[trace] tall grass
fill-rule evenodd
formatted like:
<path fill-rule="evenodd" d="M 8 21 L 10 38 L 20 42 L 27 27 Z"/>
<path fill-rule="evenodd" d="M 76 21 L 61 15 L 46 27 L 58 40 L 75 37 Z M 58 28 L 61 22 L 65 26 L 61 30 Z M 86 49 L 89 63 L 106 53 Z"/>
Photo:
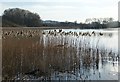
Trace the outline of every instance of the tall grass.
<path fill-rule="evenodd" d="M 3 35 L 3 37 L 7 37 L 6 38 L 2 40 L 2 49 L 3 47 L 2 54 L 2 59 L 3 71 L 2 69 L 3 75 L 3 80 L 8 79 L 13 79 L 16 75 L 20 74 L 24 74 L 23 75 L 30 72 L 35 70 L 38 69 L 40 70 L 34 75 L 38 77 L 44 76 L 49 77 L 50 75 L 53 71 L 66 72 L 66 71 L 70 73 L 75 70 L 82 67 L 89 68 L 95 66 L 97 70 L 99 67 L 100 58 L 111 52 L 106 53 L 106 51 L 105 50 L 95 49 L 91 47 L 90 48 L 90 44 L 84 44 L 84 42 L 78 40 L 70 37 L 72 37 L 73 36 L 66 35 L 64 36 L 60 35 L 56 36 L 52 35 L 43 35 L 40 30 L 36 35 L 31 37 L 21 36 L 16 37 L 14 36 L 9 36 Z M 2 30 L 5 32 L 11 31 L 9 30 Z M 30 30 L 23 30 L 23 32 L 27 32 Z M 17 30 L 13 30 L 14 32 L 19 31 L 19 29 Z M 30 33 L 32 32 L 33 34 L 33 31 L 30 31 Z M 112 52 L 111 54 L 113 54 Z"/>

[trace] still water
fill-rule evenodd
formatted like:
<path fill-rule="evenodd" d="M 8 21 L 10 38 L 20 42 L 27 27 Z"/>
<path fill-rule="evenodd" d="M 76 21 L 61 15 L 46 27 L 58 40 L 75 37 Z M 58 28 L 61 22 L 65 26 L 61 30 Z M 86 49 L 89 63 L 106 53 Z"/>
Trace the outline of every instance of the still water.
<path fill-rule="evenodd" d="M 75 46 L 78 50 L 79 53 L 79 47 L 82 46 L 82 48 L 86 48 L 87 47 L 91 48 L 95 50 L 99 49 L 99 61 L 97 70 L 95 66 L 94 65 L 94 63 L 92 67 L 89 67 L 87 68 L 81 65 L 79 65 L 83 67 L 81 67 L 77 68 L 71 71 L 73 72 L 69 73 L 66 71 L 67 72 L 62 73 L 58 71 L 51 73 L 51 80 L 118 80 L 118 58 L 114 60 L 118 55 L 118 31 L 117 29 L 113 30 L 91 30 L 83 29 L 85 30 L 75 29 L 63 29 L 63 31 L 68 32 L 73 31 L 71 32 L 75 32 L 79 34 L 80 32 L 83 33 L 92 33 L 93 31 L 95 32 L 95 36 L 75 36 L 77 35 L 70 36 L 72 35 L 62 36 L 63 38 L 64 36 L 63 40 L 64 40 L 68 43 L 69 47 L 70 45 Z M 59 44 L 59 42 L 55 40 L 57 40 L 61 38 L 61 36 L 54 37 L 54 39 L 52 35 L 51 39 L 52 37 L 54 40 L 52 41 L 58 44 Z M 44 41 L 46 45 L 47 43 L 47 41 L 45 41 L 49 38 L 46 36 L 44 36 Z M 102 55 L 101 52 L 104 51 L 106 52 Z M 110 52 L 114 53 L 110 57 Z M 99 33 L 101 33 L 103 34 L 101 37 Z M 80 59 L 80 61 L 81 63 L 82 59 Z M 56 30 L 57 32 L 60 30 Z M 53 29 L 52 31 L 54 31 Z M 81 52 L 83 52 L 82 50 Z M 91 54 L 93 54 L 92 52 Z"/>

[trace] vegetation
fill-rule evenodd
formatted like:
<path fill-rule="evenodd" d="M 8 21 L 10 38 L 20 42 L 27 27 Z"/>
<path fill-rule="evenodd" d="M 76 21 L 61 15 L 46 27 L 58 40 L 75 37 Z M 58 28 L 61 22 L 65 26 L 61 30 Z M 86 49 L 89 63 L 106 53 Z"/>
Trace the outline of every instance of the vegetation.
<path fill-rule="evenodd" d="M 48 20 L 44 21 L 40 19 L 40 17 L 37 13 L 33 13 L 27 10 L 16 8 L 11 8 L 13 9 L 8 9 L 4 11 L 4 13 L 2 17 L 2 26 L 5 27 L 38 27 L 42 26 L 47 27 L 52 27 L 67 28 L 65 27 L 71 28 L 75 28 L 90 29 L 109 28 L 118 27 L 113 20 L 115 19 L 112 18 L 89 18 L 85 20 L 85 23 L 77 23 L 77 21 L 73 22 L 69 22 L 67 21 L 63 22 L 55 21 Z"/>
<path fill-rule="evenodd" d="M 91 46 L 91 44 L 86 40 L 88 39 L 82 37 L 93 37 L 97 34 L 93 31 L 91 36 L 87 33 L 83 32 L 84 33 L 79 32 L 79 34 L 76 32 L 65 32 L 61 30 L 60 29 L 58 33 L 56 30 L 52 31 L 43 31 L 37 28 L 35 29 L 28 28 L 20 29 L 16 28 L 6 29 L 3 28 L 2 45 L 2 66 L 3 66 L 2 70 L 2 74 L 3 80 L 11 80 L 18 79 L 22 80 L 27 78 L 22 78 L 26 75 L 31 75 L 37 77 L 42 77 L 40 76 L 49 77 L 51 73 L 56 71 L 64 73 L 67 72 L 71 74 L 75 74 L 75 71 L 82 68 L 87 69 L 93 68 L 93 70 L 100 69 L 99 66 L 100 61 L 102 61 L 102 64 L 107 63 L 103 60 L 108 60 L 104 58 L 107 58 L 114 62 L 114 61 L 118 61 L 118 54 L 111 50 L 107 50 L 103 45 L 103 48 L 102 49 L 97 46 L 98 43 L 95 43 L 95 48 Z M 100 33 L 99 36 L 104 37 L 104 34 Z M 81 39 L 77 37 L 81 37 L 83 38 Z M 70 37 L 75 37 L 73 38 Z M 84 72 L 87 70 L 83 71 Z M 21 75 L 22 73 L 22 77 Z"/>
<path fill-rule="evenodd" d="M 37 13 L 33 13 L 27 10 L 25 10 L 17 8 L 12 8 L 14 9 L 9 9 L 5 10 L 3 16 L 2 17 L 2 21 L 3 27 L 10 26 L 19 26 L 34 27 L 41 26 L 41 21 L 40 17 Z"/>

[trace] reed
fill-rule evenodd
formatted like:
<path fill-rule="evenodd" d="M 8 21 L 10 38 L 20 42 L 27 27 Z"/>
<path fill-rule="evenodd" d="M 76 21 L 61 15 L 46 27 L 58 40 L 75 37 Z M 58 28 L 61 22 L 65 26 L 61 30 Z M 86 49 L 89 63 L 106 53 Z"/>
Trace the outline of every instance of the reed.
<path fill-rule="evenodd" d="M 78 40 L 70 37 L 76 37 L 73 35 L 74 36 L 70 35 L 71 36 L 66 35 L 62 35 L 58 34 L 57 33 L 56 30 L 52 32 L 44 32 L 43 34 L 42 30 L 30 29 L 4 29 L 3 32 L 2 47 L 3 47 L 2 52 L 3 56 L 2 54 L 3 75 L 3 80 L 8 79 L 14 79 L 15 76 L 19 74 L 23 74 L 23 75 L 27 74 L 31 74 L 38 77 L 44 76 L 49 77 L 53 71 L 66 72 L 66 71 L 70 73 L 78 68 L 85 67 L 87 68 L 96 65 L 96 68 L 99 69 L 99 65 L 100 57 L 104 57 L 108 55 L 103 55 L 107 52 L 105 50 L 95 49 L 89 46 L 91 45 L 87 43 L 85 45 L 84 42 L 81 41 L 78 42 Z M 58 33 L 62 33 L 62 29 L 61 31 L 60 29 Z M 76 34 L 75 32 L 74 34 L 78 36 L 77 32 Z M 54 34 L 56 34 L 58 35 L 54 36 Z M 95 32 L 91 33 L 94 34 Z M 82 40 L 84 41 L 86 39 Z M 50 34 L 45 34 L 48 33 Z"/>

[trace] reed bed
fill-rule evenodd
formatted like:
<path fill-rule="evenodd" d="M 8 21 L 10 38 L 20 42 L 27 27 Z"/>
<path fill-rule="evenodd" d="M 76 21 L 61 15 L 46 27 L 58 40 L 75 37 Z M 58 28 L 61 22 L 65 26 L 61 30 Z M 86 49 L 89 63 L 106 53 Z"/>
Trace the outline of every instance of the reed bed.
<path fill-rule="evenodd" d="M 22 77 L 25 75 L 30 75 L 38 77 L 44 76 L 45 77 L 50 77 L 51 73 L 55 72 L 53 71 L 58 71 L 64 73 L 66 72 L 74 74 L 76 70 L 84 67 L 85 68 L 90 68 L 94 67 L 99 70 L 99 66 L 100 60 L 105 60 L 107 57 L 113 61 L 118 61 L 118 57 L 114 52 L 102 49 L 97 48 L 92 48 L 90 44 L 85 42 L 85 38 L 82 39 L 82 41 L 79 39 L 77 34 L 75 32 L 75 35 L 70 35 L 63 32 L 65 34 L 64 35 L 58 34 L 57 35 L 54 31 L 53 33 L 51 32 L 47 34 L 44 31 L 40 30 L 34 30 L 28 29 L 30 30 L 16 29 L 13 30 L 9 29 L 10 30 L 5 29 L 4 31 L 3 29 L 2 44 L 2 59 L 3 71 L 2 69 L 3 75 L 3 80 L 13 80 L 19 77 L 20 74 L 24 75 L 19 78 L 21 80 L 25 79 Z"/>

